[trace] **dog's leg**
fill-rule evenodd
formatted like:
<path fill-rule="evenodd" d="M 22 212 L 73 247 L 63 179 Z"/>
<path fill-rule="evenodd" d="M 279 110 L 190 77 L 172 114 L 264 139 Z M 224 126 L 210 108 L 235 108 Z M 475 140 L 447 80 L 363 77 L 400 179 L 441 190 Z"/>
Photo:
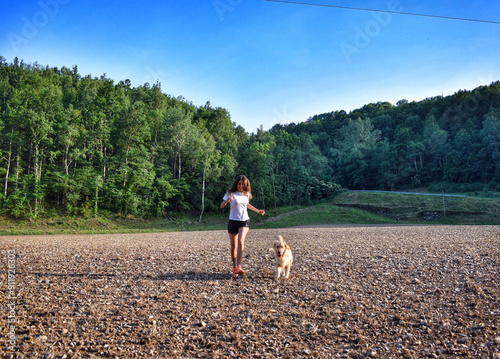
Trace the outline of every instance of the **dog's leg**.
<path fill-rule="evenodd" d="M 277 279 L 279 279 L 284 273 L 284 271 L 282 267 L 278 267 L 277 270 L 276 280 Z"/>
<path fill-rule="evenodd" d="M 285 278 L 288 279 L 289 277 L 290 268 L 290 264 L 286 266 L 285 269 Z"/>

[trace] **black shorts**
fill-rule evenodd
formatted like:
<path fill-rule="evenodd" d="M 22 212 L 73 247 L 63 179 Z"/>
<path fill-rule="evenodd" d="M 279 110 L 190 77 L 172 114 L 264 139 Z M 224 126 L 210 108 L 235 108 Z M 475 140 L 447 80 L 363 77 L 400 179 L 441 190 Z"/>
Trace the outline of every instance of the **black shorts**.
<path fill-rule="evenodd" d="M 229 234 L 237 234 L 239 230 L 239 228 L 245 227 L 249 227 L 249 220 L 245 221 L 243 221 L 229 220 L 228 226 L 228 230 Z"/>

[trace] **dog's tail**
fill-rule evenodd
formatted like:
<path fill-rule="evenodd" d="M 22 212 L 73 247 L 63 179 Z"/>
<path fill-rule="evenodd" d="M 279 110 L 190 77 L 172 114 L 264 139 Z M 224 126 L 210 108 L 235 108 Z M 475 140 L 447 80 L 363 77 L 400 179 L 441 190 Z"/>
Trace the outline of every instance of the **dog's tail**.
<path fill-rule="evenodd" d="M 274 252 L 274 249 L 273 248 L 269 248 L 270 253 L 271 252 Z"/>

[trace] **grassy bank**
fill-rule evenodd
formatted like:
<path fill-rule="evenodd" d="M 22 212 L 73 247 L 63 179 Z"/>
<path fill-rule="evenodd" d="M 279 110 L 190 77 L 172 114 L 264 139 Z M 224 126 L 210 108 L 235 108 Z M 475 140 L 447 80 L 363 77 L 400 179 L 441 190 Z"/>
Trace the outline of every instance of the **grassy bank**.
<path fill-rule="evenodd" d="M 421 194 L 382 193 L 368 192 L 344 192 L 335 198 L 332 203 L 339 206 L 360 207 L 364 205 L 367 211 L 383 213 L 387 217 L 391 218 L 399 222 L 420 223 L 451 224 L 500 224 L 500 198 L 489 198 L 468 196 L 458 197 L 440 196 Z"/>
<path fill-rule="evenodd" d="M 264 218 L 250 211 L 252 228 L 277 228 L 307 225 L 342 224 L 393 224 L 398 223 L 419 224 L 467 224 L 471 225 L 500 224 L 500 198 L 464 197 L 450 197 L 389 193 L 351 192 L 343 192 L 330 201 L 312 206 L 293 206 L 277 208 L 267 208 Z M 125 233 L 201 230 L 224 230 L 227 222 L 227 210 L 218 212 L 206 214 L 200 224 L 198 216 L 187 217 L 171 220 L 159 219 L 149 220 L 133 218 L 124 218 L 111 214 L 103 214 L 96 218 L 56 217 L 25 220 L 6 218 L 0 218 L 0 235 L 56 234 Z"/>

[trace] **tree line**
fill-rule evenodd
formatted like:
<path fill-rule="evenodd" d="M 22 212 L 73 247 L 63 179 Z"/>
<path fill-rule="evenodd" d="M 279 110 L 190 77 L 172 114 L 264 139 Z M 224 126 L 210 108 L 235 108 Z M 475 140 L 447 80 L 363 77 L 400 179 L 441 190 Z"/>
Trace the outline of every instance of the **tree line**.
<path fill-rule="evenodd" d="M 207 104 L 197 107 L 185 99 L 164 94 L 159 83 L 133 87 L 128 79 L 117 83 L 103 75 L 99 78 L 79 75 L 77 66 L 57 68 L 25 63 L 16 58 L 11 64 L 0 58 L 0 212 L 16 217 L 35 217 L 62 213 L 90 217 L 109 212 L 142 218 L 173 217 L 182 212 L 195 212 L 216 211 L 224 193 L 237 174 L 244 174 L 250 177 L 255 204 L 262 207 L 313 203 L 329 197 L 342 188 L 361 189 L 396 189 L 447 182 L 486 185 L 498 190 L 500 182 L 500 82 L 469 91 L 459 91 L 454 96 L 430 98 L 419 102 L 400 101 L 396 106 L 387 103 L 370 104 L 349 113 L 338 111 L 314 116 L 299 124 L 276 125 L 267 132 L 262 127 L 250 134 L 232 121 L 229 110 Z"/>
<path fill-rule="evenodd" d="M 336 183 L 351 189 L 369 189 L 392 190 L 429 186 L 431 189 L 468 192 L 480 190 L 500 191 L 500 82 L 496 81 L 487 86 L 481 86 L 471 91 L 461 90 L 450 96 L 438 96 L 415 102 L 400 100 L 395 106 L 387 102 L 369 104 L 348 114 L 344 110 L 314 116 L 302 124 L 277 125 L 270 132 L 307 133 L 330 163 Z"/>

